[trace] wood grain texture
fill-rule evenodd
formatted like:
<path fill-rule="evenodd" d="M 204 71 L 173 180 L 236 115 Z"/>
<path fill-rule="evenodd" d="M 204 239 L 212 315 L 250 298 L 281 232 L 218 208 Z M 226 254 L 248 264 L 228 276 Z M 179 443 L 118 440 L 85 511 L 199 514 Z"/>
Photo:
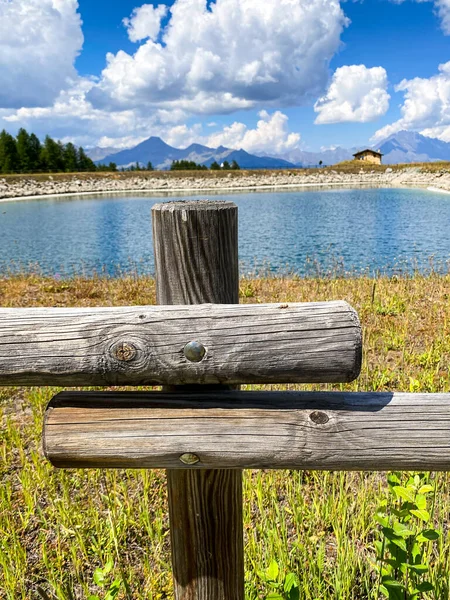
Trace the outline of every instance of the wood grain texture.
<path fill-rule="evenodd" d="M 157 287 L 157 304 L 162 305 L 193 304 L 213 303 L 218 304 L 239 304 L 238 235 L 238 208 L 233 202 L 213 201 L 203 201 L 183 201 L 158 204 L 152 208 L 152 215 Z"/>
<path fill-rule="evenodd" d="M 208 470 L 201 469 L 194 471 L 168 470 L 169 511 L 175 600 L 244 600 L 244 565 L 242 499 L 242 471 Z M 220 304 L 237 304 L 239 300 L 238 243 L 238 208 L 231 202 L 171 202 L 155 206 L 152 210 L 157 292 L 157 302 L 164 305 L 213 303 Z M 198 379 L 195 383 L 207 383 Z M 219 382 L 228 383 L 223 378 Z"/>
<path fill-rule="evenodd" d="M 0 385 L 56 385 L 73 386 L 94 385 L 195 384 L 241 383 L 336 382 L 350 381 L 359 375 L 361 361 L 361 331 L 356 312 L 345 302 L 257 305 L 220 305 L 70 309 L 45 308 L 27 309 L 0 309 Z M 200 363 L 192 363 L 184 356 L 183 349 L 191 341 L 201 342 L 207 350 L 205 358 Z"/>
<path fill-rule="evenodd" d="M 450 394 L 258 392 L 223 392 L 166 394 L 156 392 L 148 394 L 61 393 L 52 403 L 47 414 L 45 429 L 45 452 L 55 466 L 78 467 L 175 467 L 193 470 L 208 468 L 269 468 L 337 470 L 450 470 Z M 181 464 L 180 457 L 186 453 L 196 454 L 200 461 L 191 467 Z"/>

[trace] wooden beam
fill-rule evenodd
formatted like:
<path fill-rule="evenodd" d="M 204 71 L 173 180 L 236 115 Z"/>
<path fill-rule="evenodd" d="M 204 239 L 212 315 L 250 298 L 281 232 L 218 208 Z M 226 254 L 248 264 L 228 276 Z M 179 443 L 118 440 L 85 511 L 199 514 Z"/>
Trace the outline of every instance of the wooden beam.
<path fill-rule="evenodd" d="M 219 469 L 245 468 L 347 470 L 450 470 L 450 394 L 354 393 L 328 392 L 211 392 L 205 393 L 92 393 L 70 392 L 57 395 L 47 411 L 45 427 L 45 453 L 54 465 L 60 467 L 75 467 Z"/>
<path fill-rule="evenodd" d="M 157 306 L 75 309 L 40 308 L 32 309 L 0 309 L 0 385 L 60 385 L 65 386 L 217 384 L 259 383 L 332 382 L 350 381 L 358 376 L 361 364 L 361 330 L 356 312 L 345 301 L 324 303 L 245 305 Z M 188 342 L 199 342 L 205 349 L 205 356 L 193 363 L 185 349 Z"/>
<path fill-rule="evenodd" d="M 238 471 L 215 470 L 205 469 L 186 471 L 176 468 L 167 470 L 170 528 L 175 600 L 244 600 L 244 562 L 242 473 Z M 157 204 L 152 210 L 157 296 L 157 302 L 164 305 L 213 303 L 220 304 L 239 304 L 238 234 L 238 209 L 234 203 L 219 201 L 191 201 Z M 234 328 L 232 342 L 237 351 L 242 339 Z M 233 383 L 221 377 L 216 383 Z M 206 383 L 200 377 L 192 383 Z M 220 358 L 222 366 L 226 363 Z"/>

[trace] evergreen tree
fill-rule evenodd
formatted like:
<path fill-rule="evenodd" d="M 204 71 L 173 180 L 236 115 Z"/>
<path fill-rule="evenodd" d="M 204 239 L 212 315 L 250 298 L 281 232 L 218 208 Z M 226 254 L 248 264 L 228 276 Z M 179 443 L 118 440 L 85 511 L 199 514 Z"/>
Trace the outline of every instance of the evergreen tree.
<path fill-rule="evenodd" d="M 41 160 L 44 166 L 45 171 L 55 172 L 59 172 L 64 170 L 64 166 L 63 149 L 62 144 L 55 142 L 48 134 L 45 139 L 44 144 L 41 151 Z"/>
<path fill-rule="evenodd" d="M 153 171 L 154 169 L 152 163 L 149 161 L 147 164 L 146 170 L 149 171 Z"/>
<path fill-rule="evenodd" d="M 67 172 L 74 172 L 78 171 L 78 156 L 77 151 L 73 143 L 69 143 L 65 145 L 63 152 L 64 166 L 64 170 Z"/>
<path fill-rule="evenodd" d="M 29 138 L 29 152 L 30 168 L 30 172 L 37 172 L 43 169 L 40 160 L 41 150 L 41 145 L 40 141 L 36 135 L 32 133 Z"/>
<path fill-rule="evenodd" d="M 16 144 L 19 161 L 19 168 L 22 173 L 29 173 L 31 170 L 31 147 L 30 136 L 27 131 L 23 128 L 21 128 L 18 133 L 16 140 Z"/>
<path fill-rule="evenodd" d="M 19 159 L 16 142 L 15 138 L 4 130 L 0 134 L 0 169 L 3 174 L 18 172 L 19 168 Z"/>
<path fill-rule="evenodd" d="M 78 150 L 78 168 L 80 172 L 92 172 L 96 171 L 96 167 L 94 163 L 86 154 L 83 148 L 81 146 Z"/>
<path fill-rule="evenodd" d="M 222 169 L 226 170 L 230 170 L 231 168 L 231 167 L 228 161 L 224 161 L 222 165 Z"/>
<path fill-rule="evenodd" d="M 220 170 L 221 168 L 219 164 L 218 165 L 217 161 L 215 161 L 211 164 L 210 169 L 213 170 Z"/>
<path fill-rule="evenodd" d="M 240 170 L 240 166 L 239 165 L 236 161 L 237 160 L 233 160 L 231 166 L 231 170 Z"/>

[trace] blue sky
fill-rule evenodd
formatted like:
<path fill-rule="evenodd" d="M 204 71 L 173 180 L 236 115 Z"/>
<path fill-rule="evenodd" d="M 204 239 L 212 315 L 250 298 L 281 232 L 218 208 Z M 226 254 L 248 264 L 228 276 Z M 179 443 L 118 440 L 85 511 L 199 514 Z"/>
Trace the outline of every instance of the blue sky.
<path fill-rule="evenodd" d="M 450 0 L 368 0 L 339 2 L 335 0 L 219 0 L 206 4 L 206 0 L 180 0 L 142 3 L 125 0 L 0 0 L 0 125 L 13 133 L 20 127 L 90 146 L 127 147 L 153 134 L 181 147 L 195 141 L 281 155 L 300 149 L 316 150 L 330 146 L 357 147 L 376 144 L 385 136 L 405 128 L 450 142 Z"/>

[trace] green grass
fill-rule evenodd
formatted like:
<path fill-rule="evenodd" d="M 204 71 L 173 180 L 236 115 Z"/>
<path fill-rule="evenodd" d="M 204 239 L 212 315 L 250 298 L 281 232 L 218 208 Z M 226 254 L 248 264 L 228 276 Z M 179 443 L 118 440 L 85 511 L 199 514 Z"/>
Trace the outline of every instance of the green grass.
<path fill-rule="evenodd" d="M 103 594 L 93 582 L 93 571 L 113 559 L 113 577 L 125 573 L 134 600 L 172 598 L 169 539 L 165 477 L 163 471 L 55 471 L 45 460 L 41 449 L 42 419 L 47 402 L 59 390 L 44 388 L 0 388 L 0 599 L 19 600 L 39 598 L 38 589 L 45 591 L 49 599 L 86 599 L 92 593 Z M 376 506 L 388 494 L 385 475 L 376 473 L 328 473 L 281 471 L 245 471 L 244 476 L 244 518 L 246 561 L 246 599 L 264 598 L 268 590 L 257 574 L 276 559 L 282 572 L 293 571 L 299 575 L 302 600 L 329 599 L 343 600 L 376 598 L 373 540 L 378 539 L 378 528 L 373 519 Z M 364 329 L 364 364 L 359 382 L 343 386 L 311 386 L 307 389 L 330 389 L 444 392 L 450 391 L 450 277 L 433 274 L 426 277 L 331 279 L 260 278 L 241 280 L 241 302 L 279 302 L 346 299 L 358 309 Z M 31 275 L 0 279 L 0 306 L 81 306 L 143 304 L 155 302 L 154 283 L 150 278 L 129 277 L 118 280 L 76 278 L 60 281 Z M 443 533 L 431 559 L 433 583 L 437 586 L 436 594 L 423 597 L 445 600 L 450 584 L 450 544 L 447 533 L 450 526 L 450 476 L 436 472 L 437 495 L 434 526 Z"/>

